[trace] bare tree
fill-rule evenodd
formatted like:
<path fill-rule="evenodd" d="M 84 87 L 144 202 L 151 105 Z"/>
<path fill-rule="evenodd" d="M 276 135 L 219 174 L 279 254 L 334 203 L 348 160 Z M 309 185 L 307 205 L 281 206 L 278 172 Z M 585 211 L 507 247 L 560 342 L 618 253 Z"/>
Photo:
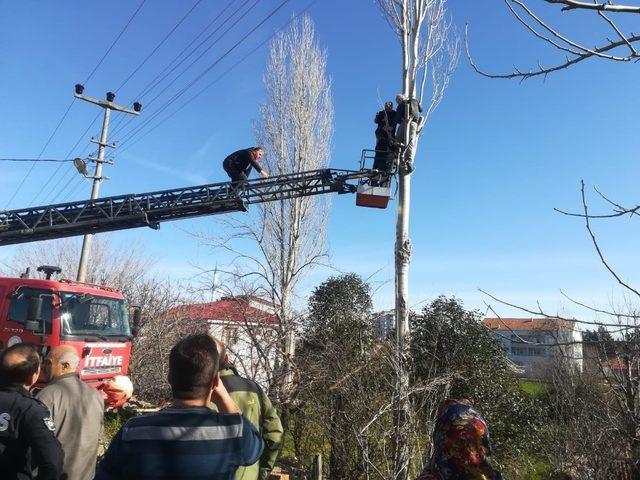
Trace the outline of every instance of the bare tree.
<path fill-rule="evenodd" d="M 194 333 L 209 332 L 209 324 L 196 319 L 184 318 L 181 308 L 187 301 L 184 289 L 179 285 L 173 282 L 152 277 L 145 277 L 136 283 L 131 293 L 131 301 L 143 307 L 140 332 L 132 343 L 132 353 L 130 365 L 130 374 L 135 387 L 136 397 L 155 403 L 172 397 L 168 382 L 168 356 L 171 349 L 180 339 Z"/>
<path fill-rule="evenodd" d="M 87 283 L 104 284 L 119 290 L 128 298 L 133 288 L 145 275 L 154 262 L 152 258 L 145 256 L 139 246 L 128 244 L 117 245 L 113 242 L 111 236 L 107 235 L 96 238 L 91 248 L 91 258 L 88 266 Z M 53 265 L 62 268 L 62 277 L 72 275 L 77 269 L 79 254 L 78 242 L 74 239 L 63 239 L 24 245 L 19 248 L 16 253 L 5 262 L 4 269 L 8 274 L 17 276 L 29 267 L 33 276 L 42 275 L 35 271 L 39 265 Z"/>
<path fill-rule="evenodd" d="M 640 311 L 630 303 L 621 309 L 613 308 L 608 309 L 598 308 L 564 295 L 568 300 L 607 320 L 577 320 L 549 314 L 539 305 L 534 309 L 513 304 L 483 292 L 494 301 L 538 317 L 582 324 L 584 330 L 582 340 L 571 340 L 557 335 L 549 346 L 554 348 L 553 366 L 545 379 L 550 389 L 545 398 L 550 414 L 548 429 L 551 437 L 547 453 L 553 466 L 562 471 L 571 471 L 577 479 L 602 480 L 613 478 L 640 480 Z M 518 343 L 529 344 L 535 343 L 518 336 Z M 512 332 L 511 338 L 518 333 Z"/>
<path fill-rule="evenodd" d="M 154 261 L 142 253 L 141 249 L 129 243 L 115 244 L 109 235 L 97 237 L 93 243 L 88 269 L 87 282 L 106 285 L 122 292 L 129 304 L 142 307 L 142 326 L 139 336 L 132 341 L 132 354 L 130 364 L 130 374 L 134 384 L 136 397 L 155 402 L 170 395 L 167 380 L 167 360 L 170 349 L 180 338 L 190 333 L 207 330 L 208 324 L 183 319 L 177 308 L 185 302 L 185 291 L 181 285 L 155 276 L 148 272 Z M 41 242 L 21 247 L 3 266 L 4 274 L 17 276 L 30 266 L 33 276 L 41 276 L 35 269 L 41 265 L 54 265 L 62 268 L 62 278 L 76 270 L 79 257 L 78 242 L 72 238 L 48 242 Z"/>
<path fill-rule="evenodd" d="M 596 15 L 610 32 L 610 35 L 596 42 L 592 40 L 587 43 L 575 40 L 564 34 L 536 13 L 525 0 L 503 0 L 512 15 L 534 37 L 562 53 L 564 58 L 560 61 L 545 67 L 539 61 L 536 68 L 524 71 L 514 66 L 514 70 L 509 73 L 489 73 L 482 70 L 475 64 L 469 50 L 468 40 L 466 44 L 467 54 L 472 67 L 479 73 L 487 77 L 508 79 L 517 78 L 524 80 L 532 77 L 541 76 L 545 77 L 549 74 L 566 69 L 591 58 L 597 58 L 617 62 L 629 62 L 640 58 L 636 45 L 640 40 L 640 36 L 632 32 L 627 33 L 619 25 L 618 18 L 625 15 L 629 17 L 640 14 L 640 5 L 621 5 L 609 0 L 602 2 L 595 0 L 591 2 L 574 0 L 542 0 L 548 4 L 561 7 L 560 11 L 575 15 L 580 11 L 590 15 Z M 593 30 L 591 26 L 585 26 L 589 31 Z M 575 18 L 575 22 L 580 22 L 580 18 Z"/>
<path fill-rule="evenodd" d="M 448 18 L 446 0 L 375 0 L 381 11 L 400 41 L 402 60 L 402 94 L 410 99 L 415 99 L 426 106 L 426 121 L 442 100 L 458 60 L 459 40 Z M 411 162 L 417 146 L 422 126 L 409 121 L 407 108 L 400 130 L 405 148 L 399 167 L 399 185 L 395 251 L 396 319 L 397 375 L 396 396 L 398 403 L 395 408 L 396 417 L 395 428 L 396 454 L 394 478 L 407 479 L 410 457 L 408 445 L 410 404 L 407 393 L 409 388 L 408 343 L 409 330 L 408 287 L 408 274 L 411 252 L 411 243 L 409 235 L 410 195 Z M 425 92 L 426 83 L 430 83 L 430 88 Z"/>
<path fill-rule="evenodd" d="M 329 203 L 327 196 L 313 196 L 265 203 L 257 207 L 248 220 L 232 218 L 224 222 L 232 234 L 222 238 L 204 238 L 206 243 L 233 254 L 235 270 L 222 271 L 243 282 L 246 288 L 271 301 L 277 306 L 279 322 L 276 329 L 281 355 L 276 358 L 275 388 L 283 408 L 283 422 L 286 428 L 291 381 L 291 332 L 297 320 L 294 307 L 296 288 L 300 281 L 311 269 L 325 261 L 327 257 L 325 240 L 326 222 Z M 260 119 L 256 126 L 256 138 L 266 149 L 266 168 L 272 176 L 324 168 L 328 165 L 333 128 L 333 111 L 330 82 L 326 74 L 326 52 L 319 46 L 311 19 L 307 16 L 295 21 L 287 31 L 279 33 L 271 44 L 269 61 L 263 78 L 268 100 L 260 107 Z M 252 250 L 242 250 L 237 246 L 243 240 L 250 240 Z"/>

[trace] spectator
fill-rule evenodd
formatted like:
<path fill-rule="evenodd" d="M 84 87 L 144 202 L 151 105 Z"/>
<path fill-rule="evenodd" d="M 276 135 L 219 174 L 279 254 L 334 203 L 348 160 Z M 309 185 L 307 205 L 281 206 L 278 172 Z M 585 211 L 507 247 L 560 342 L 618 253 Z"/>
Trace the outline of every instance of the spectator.
<path fill-rule="evenodd" d="M 262 449 L 262 442 L 259 434 L 249 421 L 243 417 L 239 408 L 231 398 L 221 381 L 218 369 L 220 358 L 216 343 L 211 337 L 205 334 L 198 334 L 187 337 L 176 344 L 170 352 L 168 378 L 173 394 L 172 405 L 156 413 L 132 418 L 117 433 L 98 468 L 96 480 L 112 480 L 172 478 L 189 479 L 232 480 L 238 467 L 251 465 L 259 459 Z M 219 413 L 208 408 L 209 400 L 216 404 Z"/>
<path fill-rule="evenodd" d="M 487 425 L 480 415 L 467 399 L 456 399 L 450 398 L 441 405 L 433 437 L 433 454 L 427 467 L 417 480 L 503 480 L 502 474 L 492 467 L 492 456 Z"/>
<path fill-rule="evenodd" d="M 34 346 L 19 343 L 10 347 L 0 355 L 0 375 L 4 383 L 0 386 L 0 477 L 4 480 L 28 480 L 33 478 L 32 471 L 37 467 L 39 480 L 57 480 L 62 473 L 63 452 L 59 442 L 54 436 L 55 428 L 48 409 L 43 403 L 31 396 L 29 390 L 36 382 L 40 373 L 40 358 Z"/>
<path fill-rule="evenodd" d="M 99 439 L 101 434 L 104 410 L 104 401 L 98 390 L 89 386 L 80 380 L 77 370 L 80 360 L 80 356 L 74 347 L 66 345 L 54 347 L 45 361 L 45 370 L 50 383 L 36 395 L 50 410 L 56 429 L 56 437 L 61 444 L 65 454 L 63 469 L 63 478 L 70 480 L 90 480 L 94 477 Z"/>
<path fill-rule="evenodd" d="M 242 411 L 244 417 L 248 419 L 260 433 L 264 444 L 264 449 L 259 461 L 248 467 L 240 467 L 235 475 L 235 480 L 267 480 L 274 467 L 282 444 L 283 428 L 278 415 L 270 400 L 256 382 L 241 377 L 229 359 L 226 349 L 221 342 L 217 347 L 221 353 L 220 374 L 221 380 L 229 394 Z"/>

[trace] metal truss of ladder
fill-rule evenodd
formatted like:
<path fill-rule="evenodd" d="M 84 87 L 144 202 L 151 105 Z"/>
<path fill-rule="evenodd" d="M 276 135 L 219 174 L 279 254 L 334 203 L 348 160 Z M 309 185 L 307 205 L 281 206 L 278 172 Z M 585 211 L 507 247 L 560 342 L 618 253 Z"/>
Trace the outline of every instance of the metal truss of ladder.
<path fill-rule="evenodd" d="M 332 169 L 323 169 L 247 181 L 236 195 L 230 182 L 210 184 L 138 194 L 131 194 L 0 212 L 0 245 L 8 245 L 148 226 L 157 230 L 161 222 L 241 211 L 246 211 L 246 205 L 328 193 L 354 193 L 358 185 L 347 182 L 373 176 L 378 172 L 367 170 L 356 171 Z"/>

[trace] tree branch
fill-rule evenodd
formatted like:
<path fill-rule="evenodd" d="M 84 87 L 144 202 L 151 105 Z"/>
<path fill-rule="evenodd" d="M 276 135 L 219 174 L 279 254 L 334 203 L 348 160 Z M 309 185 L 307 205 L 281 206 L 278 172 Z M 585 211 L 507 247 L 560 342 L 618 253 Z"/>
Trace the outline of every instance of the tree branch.
<path fill-rule="evenodd" d="M 592 242 L 601 261 L 605 267 L 617 281 L 622 286 L 639 297 L 640 297 L 640 292 L 624 282 L 608 264 L 601 250 L 594 234 L 591 228 L 590 222 L 584 189 L 584 181 L 581 181 L 581 195 L 585 218 L 585 226 L 592 240 Z"/>
<path fill-rule="evenodd" d="M 616 5 L 611 2 L 595 3 L 590 3 L 574 0 L 545 0 L 547 3 L 565 5 L 562 9 L 562 11 L 566 11 L 578 9 L 589 10 L 606 11 L 618 13 L 640 13 L 640 6 L 622 5 Z"/>
<path fill-rule="evenodd" d="M 480 69 L 475 63 L 471 55 L 468 42 L 468 25 L 465 31 L 465 43 L 467 56 L 470 64 L 477 73 L 488 78 L 510 79 L 517 78 L 524 80 L 532 77 L 543 76 L 565 69 L 593 57 L 620 62 L 629 62 L 633 60 L 640 60 L 640 55 L 633 44 L 640 41 L 640 35 L 631 34 L 627 36 L 620 30 L 614 22 L 603 14 L 604 11 L 634 13 L 640 13 L 640 7 L 627 7 L 617 6 L 610 3 L 605 4 L 577 2 L 569 0 L 544 0 L 550 3 L 566 4 L 565 9 L 582 8 L 597 11 L 599 16 L 603 18 L 621 39 L 617 42 L 607 39 L 608 43 L 594 48 L 588 48 L 573 41 L 550 26 L 533 12 L 522 0 L 503 0 L 510 11 L 519 22 L 536 37 L 557 49 L 572 55 L 566 57 L 566 61 L 550 67 L 543 67 L 538 61 L 538 69 L 525 72 L 515 67 L 512 73 L 499 74 L 489 73 Z M 550 37 L 539 32 L 524 18 L 515 9 L 510 3 L 516 4 L 536 23 L 548 32 Z M 628 55 L 620 56 L 608 53 L 620 47 L 628 47 L 630 51 Z"/>

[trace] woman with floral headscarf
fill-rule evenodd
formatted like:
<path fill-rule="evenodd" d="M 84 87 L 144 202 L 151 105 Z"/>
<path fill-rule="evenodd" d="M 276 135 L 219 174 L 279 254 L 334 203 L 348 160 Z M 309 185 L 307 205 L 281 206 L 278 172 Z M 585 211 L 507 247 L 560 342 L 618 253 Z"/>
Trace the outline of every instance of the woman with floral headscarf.
<path fill-rule="evenodd" d="M 440 406 L 439 415 L 434 432 L 433 441 L 433 454 L 427 467 L 420 476 L 418 480 L 504 480 L 501 474 L 493 468 L 488 428 L 485 422 L 477 411 L 473 407 L 469 400 L 449 398 Z"/>

